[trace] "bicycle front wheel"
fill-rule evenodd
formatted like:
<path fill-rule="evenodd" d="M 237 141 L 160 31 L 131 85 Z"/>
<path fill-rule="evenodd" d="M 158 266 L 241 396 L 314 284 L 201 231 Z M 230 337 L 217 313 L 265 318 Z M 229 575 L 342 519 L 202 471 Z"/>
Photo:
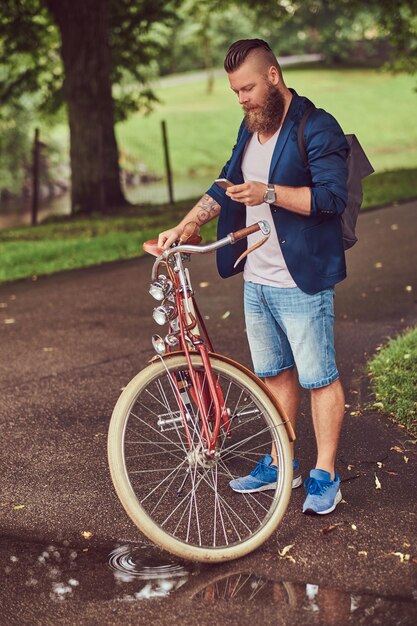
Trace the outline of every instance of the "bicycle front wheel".
<path fill-rule="evenodd" d="M 108 452 L 112 479 L 119 498 L 129 516 L 142 532 L 156 544 L 183 558 L 204 562 L 215 562 L 239 558 L 260 546 L 274 531 L 285 513 L 291 493 L 292 461 L 288 437 L 279 411 L 264 389 L 245 368 L 232 364 L 218 355 L 209 358 L 229 419 L 228 429 L 223 423 L 219 434 L 215 455 L 210 460 L 205 453 L 204 434 L 184 355 L 172 355 L 153 362 L 138 374 L 123 391 L 114 409 L 109 429 Z M 257 493 L 236 493 L 229 486 L 230 480 L 248 474 L 263 455 L 271 450 L 273 444 L 277 453 L 279 470 L 277 483 L 274 489 Z M 192 355 L 192 364 L 202 380 L 206 376 L 200 355 Z M 187 430 L 183 425 L 184 392 L 187 404 Z M 182 388 L 181 400 L 178 395 L 178 385 Z"/>

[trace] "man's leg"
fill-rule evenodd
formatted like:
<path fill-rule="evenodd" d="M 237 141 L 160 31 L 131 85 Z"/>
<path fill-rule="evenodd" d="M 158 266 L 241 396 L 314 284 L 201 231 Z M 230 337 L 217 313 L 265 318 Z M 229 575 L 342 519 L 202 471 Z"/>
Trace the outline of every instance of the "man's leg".
<path fill-rule="evenodd" d="M 266 385 L 268 386 L 283 408 L 295 431 L 296 423 L 296 419 L 298 414 L 300 403 L 300 389 L 297 371 L 295 367 L 284 370 L 276 376 L 266 377 L 264 380 Z M 273 465 L 277 465 L 277 457 L 275 448 L 273 446 L 271 453 Z M 292 442 L 291 447 L 294 458 L 294 445 Z"/>
<path fill-rule="evenodd" d="M 311 405 L 313 422 L 317 446 L 317 459 L 316 468 L 329 472 L 333 481 L 335 474 L 335 462 L 339 437 L 344 415 L 344 394 L 342 386 L 338 378 L 337 380 L 326 386 L 311 390 Z"/>

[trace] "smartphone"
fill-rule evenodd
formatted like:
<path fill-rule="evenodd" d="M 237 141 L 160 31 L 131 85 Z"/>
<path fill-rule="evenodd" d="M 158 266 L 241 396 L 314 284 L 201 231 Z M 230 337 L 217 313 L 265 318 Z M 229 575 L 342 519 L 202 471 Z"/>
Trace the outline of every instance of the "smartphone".
<path fill-rule="evenodd" d="M 221 179 L 216 179 L 214 182 L 221 187 L 221 188 L 226 189 L 229 187 L 234 185 L 234 183 L 224 178 L 219 178 Z"/>

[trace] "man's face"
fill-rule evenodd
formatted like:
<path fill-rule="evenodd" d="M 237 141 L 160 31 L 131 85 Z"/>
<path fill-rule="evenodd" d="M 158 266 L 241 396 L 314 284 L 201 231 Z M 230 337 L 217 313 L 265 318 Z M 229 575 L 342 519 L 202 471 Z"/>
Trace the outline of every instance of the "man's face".
<path fill-rule="evenodd" d="M 232 89 L 236 94 L 245 113 L 246 126 L 250 132 L 258 132 L 268 134 L 276 131 L 282 122 L 285 106 L 285 101 L 278 86 L 279 80 L 277 73 L 266 72 L 261 70 L 255 59 L 249 57 L 236 71 L 227 75 Z"/>

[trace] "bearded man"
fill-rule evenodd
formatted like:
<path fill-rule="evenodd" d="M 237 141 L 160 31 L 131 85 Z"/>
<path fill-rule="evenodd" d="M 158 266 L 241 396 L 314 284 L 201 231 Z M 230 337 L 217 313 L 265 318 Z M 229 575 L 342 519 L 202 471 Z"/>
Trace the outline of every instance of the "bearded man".
<path fill-rule="evenodd" d="M 217 260 L 220 275 L 225 278 L 243 270 L 246 327 L 254 369 L 280 401 L 294 428 L 300 403 L 300 386 L 310 390 L 312 415 L 317 447 L 317 462 L 304 484 L 307 492 L 302 512 L 309 514 L 328 514 L 341 502 L 340 479 L 335 470 L 335 460 L 344 411 L 344 395 L 336 365 L 333 335 L 334 313 L 334 285 L 346 277 L 346 270 L 340 217 L 347 202 L 347 143 L 342 130 L 334 118 L 322 109 L 315 109 L 306 122 L 304 133 L 308 164 L 305 168 L 297 143 L 297 128 L 310 101 L 285 85 L 280 67 L 269 45 L 261 39 L 239 40 L 228 49 L 224 65 L 232 89 L 236 94 L 245 114 L 232 154 L 219 176 L 235 183 L 225 190 L 215 183 L 176 227 L 160 234 L 158 244 L 165 249 L 179 239 L 187 222 L 196 221 L 201 225 L 219 215 L 218 238 L 265 218 L 274 227 L 266 244 L 255 250 L 235 270 L 233 266 L 245 244 L 225 247 L 218 251 Z M 241 493 L 251 493 L 275 488 L 279 471 L 274 449 L 259 461 L 250 475 L 230 481 L 230 488 Z M 294 457 L 293 489 L 302 484 L 301 471 Z M 260 234 L 250 235 L 246 245 L 253 246 Z"/>

